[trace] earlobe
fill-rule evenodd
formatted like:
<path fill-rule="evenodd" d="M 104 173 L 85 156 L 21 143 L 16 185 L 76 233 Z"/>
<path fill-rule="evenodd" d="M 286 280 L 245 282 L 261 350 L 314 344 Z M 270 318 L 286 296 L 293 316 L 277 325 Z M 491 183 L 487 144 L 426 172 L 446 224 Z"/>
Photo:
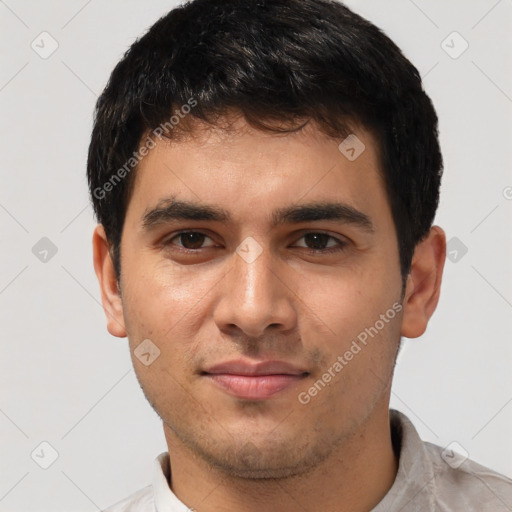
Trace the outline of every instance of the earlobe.
<path fill-rule="evenodd" d="M 439 226 L 433 226 L 427 237 L 417 244 L 412 261 L 411 270 L 407 280 L 404 302 L 404 310 L 401 335 L 410 338 L 420 337 L 425 331 L 428 323 L 437 305 L 439 298 L 443 271 L 446 254 L 446 239 L 444 231 Z"/>
<path fill-rule="evenodd" d="M 107 328 L 110 334 L 117 337 L 126 337 L 126 331 L 123 312 L 122 302 L 118 287 L 118 282 L 110 252 L 110 246 L 106 236 L 105 231 L 102 225 L 98 225 L 95 229 L 93 235 L 93 258 L 95 271 L 100 286 L 102 303 L 107 319 Z"/>

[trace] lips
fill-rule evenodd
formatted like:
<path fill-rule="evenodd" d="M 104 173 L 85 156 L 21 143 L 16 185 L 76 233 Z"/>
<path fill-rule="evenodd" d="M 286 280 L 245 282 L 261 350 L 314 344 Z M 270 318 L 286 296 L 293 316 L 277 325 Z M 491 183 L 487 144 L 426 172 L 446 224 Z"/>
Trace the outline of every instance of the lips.
<path fill-rule="evenodd" d="M 225 362 L 212 366 L 202 373 L 209 380 L 224 391 L 238 398 L 248 400 L 264 400 L 272 397 L 296 384 L 308 375 L 307 372 L 289 363 L 282 361 L 271 361 L 253 362 L 239 360 Z"/>

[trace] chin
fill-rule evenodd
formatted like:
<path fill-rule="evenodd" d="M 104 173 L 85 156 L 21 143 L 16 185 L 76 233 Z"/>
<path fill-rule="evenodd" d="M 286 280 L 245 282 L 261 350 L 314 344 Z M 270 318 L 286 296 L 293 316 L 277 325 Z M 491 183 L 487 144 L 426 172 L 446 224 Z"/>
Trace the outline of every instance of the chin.
<path fill-rule="evenodd" d="M 204 444 L 199 439 L 191 440 L 182 440 L 209 465 L 232 477 L 255 480 L 260 479 L 281 479 L 294 477 L 308 473 L 332 454 L 332 445 L 324 442 L 298 442 L 294 439 L 287 440 L 275 438 L 271 440 L 263 439 L 254 442 L 248 441 L 241 445 L 232 438 L 217 440 L 210 439 Z"/>

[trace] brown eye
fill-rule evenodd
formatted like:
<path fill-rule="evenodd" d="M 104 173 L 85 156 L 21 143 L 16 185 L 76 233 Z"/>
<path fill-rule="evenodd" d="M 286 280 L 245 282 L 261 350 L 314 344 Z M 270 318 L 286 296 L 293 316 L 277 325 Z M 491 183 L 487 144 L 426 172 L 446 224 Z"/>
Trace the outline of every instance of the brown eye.
<path fill-rule="evenodd" d="M 318 232 L 311 232 L 303 235 L 299 240 L 304 242 L 296 243 L 295 247 L 299 247 L 313 252 L 317 251 L 320 253 L 334 252 L 338 250 L 343 250 L 347 244 L 347 242 L 334 237 L 326 233 Z"/>
<path fill-rule="evenodd" d="M 176 245 L 184 249 L 191 250 L 197 250 L 206 247 L 211 247 L 213 246 L 212 242 L 210 245 L 204 245 L 206 240 L 212 240 L 208 236 L 200 232 L 188 231 L 179 233 L 172 238 L 167 242 L 167 245 Z"/>
<path fill-rule="evenodd" d="M 196 249 L 200 248 L 203 243 L 206 236 L 200 233 L 191 232 L 189 233 L 183 233 L 179 235 L 179 238 L 185 248 L 190 249 Z"/>
<path fill-rule="evenodd" d="M 312 233 L 304 235 L 304 238 L 308 247 L 315 250 L 322 249 L 326 248 L 328 242 L 331 237 L 329 235 L 322 233 Z"/>

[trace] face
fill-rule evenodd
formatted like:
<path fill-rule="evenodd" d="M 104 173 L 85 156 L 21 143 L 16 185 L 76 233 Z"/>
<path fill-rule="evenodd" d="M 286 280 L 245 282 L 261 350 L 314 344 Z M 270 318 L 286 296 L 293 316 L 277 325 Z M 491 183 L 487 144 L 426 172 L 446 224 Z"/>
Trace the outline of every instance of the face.
<path fill-rule="evenodd" d="M 274 477 L 298 474 L 320 463 L 338 445 L 352 436 L 376 408 L 387 402 L 392 371 L 402 326 L 401 281 L 397 238 L 381 174 L 375 139 L 362 128 L 355 132 L 366 148 L 353 162 L 340 152 L 338 144 L 311 125 L 296 133 L 277 135 L 257 131 L 238 119 L 235 132 L 226 133 L 219 129 L 195 131 L 195 137 L 177 142 L 159 141 L 139 165 L 125 220 L 121 246 L 120 306 L 109 328 L 114 335 L 128 335 L 135 371 L 145 395 L 163 421 L 168 444 L 181 444 L 211 464 L 233 475 L 252 477 Z"/>

